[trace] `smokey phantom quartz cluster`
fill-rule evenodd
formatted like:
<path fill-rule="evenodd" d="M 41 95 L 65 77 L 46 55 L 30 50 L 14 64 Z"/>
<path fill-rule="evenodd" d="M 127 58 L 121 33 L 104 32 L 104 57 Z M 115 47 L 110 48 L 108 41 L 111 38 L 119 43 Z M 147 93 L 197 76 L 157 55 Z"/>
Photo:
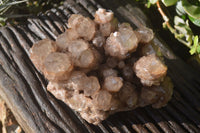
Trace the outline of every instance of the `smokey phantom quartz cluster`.
<path fill-rule="evenodd" d="M 151 41 L 153 39 L 154 35 L 151 29 L 144 27 L 139 29 L 133 30 L 129 23 L 119 23 L 112 12 L 108 12 L 104 9 L 97 9 L 94 20 L 92 20 L 79 14 L 75 14 L 71 15 L 68 21 L 68 29 L 62 34 L 58 36 L 56 41 L 45 39 L 34 44 L 30 50 L 30 58 L 35 66 L 49 81 L 47 88 L 48 91 L 54 95 L 57 99 L 61 100 L 74 110 L 80 113 L 83 118 L 90 123 L 97 124 L 115 112 L 131 110 L 139 107 L 143 107 L 147 105 L 151 105 L 155 108 L 164 107 L 171 98 L 173 91 L 173 85 L 169 77 L 166 76 L 167 68 L 164 64 L 161 58 L 157 56 L 152 44 Z"/>

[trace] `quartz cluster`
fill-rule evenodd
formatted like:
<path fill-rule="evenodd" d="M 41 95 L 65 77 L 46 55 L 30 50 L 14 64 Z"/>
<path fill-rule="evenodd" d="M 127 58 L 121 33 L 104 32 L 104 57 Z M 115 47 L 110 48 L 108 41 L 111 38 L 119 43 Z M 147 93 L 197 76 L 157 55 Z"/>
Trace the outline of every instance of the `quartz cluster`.
<path fill-rule="evenodd" d="M 68 21 L 68 29 L 62 34 L 57 37 L 56 41 L 45 39 L 34 44 L 30 50 L 30 58 L 35 66 L 49 81 L 47 88 L 48 91 L 54 95 L 57 99 L 61 100 L 74 110 L 80 113 L 81 117 L 90 123 L 97 124 L 115 112 L 131 110 L 139 107 L 143 107 L 147 105 L 151 105 L 155 108 L 164 107 L 171 98 L 173 91 L 173 85 L 169 77 L 166 76 L 167 71 L 167 67 L 156 53 L 151 44 L 151 40 L 155 37 L 151 29 L 145 27 L 135 30 L 127 23 L 119 23 L 112 12 L 108 12 L 104 9 L 97 9 L 94 20 L 79 14 L 75 14 L 71 15 Z"/>

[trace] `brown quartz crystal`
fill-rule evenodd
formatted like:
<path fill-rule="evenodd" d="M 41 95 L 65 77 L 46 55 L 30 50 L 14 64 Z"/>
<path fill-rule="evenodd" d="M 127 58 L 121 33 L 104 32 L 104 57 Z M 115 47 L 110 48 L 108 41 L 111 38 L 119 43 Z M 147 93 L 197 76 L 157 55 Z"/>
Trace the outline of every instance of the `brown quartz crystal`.
<path fill-rule="evenodd" d="M 154 34 L 152 30 L 146 27 L 142 27 L 142 28 L 137 29 L 136 33 L 138 36 L 140 43 L 148 43 L 154 38 Z"/>
<path fill-rule="evenodd" d="M 56 40 L 56 44 L 58 49 L 58 51 L 63 51 L 63 52 L 67 50 L 70 44 L 70 42 L 78 38 L 79 38 L 79 36 L 77 32 L 73 29 L 67 29 L 66 31 L 58 36 Z"/>
<path fill-rule="evenodd" d="M 122 88 L 119 93 L 119 96 L 120 100 L 130 108 L 134 107 L 134 105 L 135 107 L 138 99 L 138 92 L 136 91 L 136 87 L 132 84 L 129 82 L 124 82 L 124 84 Z"/>
<path fill-rule="evenodd" d="M 56 52 L 56 46 L 55 42 L 52 41 L 48 39 L 44 39 L 44 40 L 39 41 L 33 45 L 31 49 L 30 50 L 30 58 L 35 66 L 39 71 L 43 71 L 44 67 L 44 61 L 45 59 L 50 53 L 55 52 Z"/>
<path fill-rule="evenodd" d="M 71 58 L 69 54 L 65 53 L 53 52 L 55 53 L 50 53 L 46 58 L 44 62 L 44 73 L 45 77 L 49 80 L 66 80 L 68 79 L 71 72 L 73 68 L 73 64 L 71 60 Z"/>
<path fill-rule="evenodd" d="M 136 51 L 138 44 L 139 40 L 138 40 L 137 36 L 133 30 L 128 23 L 124 23 L 120 25 L 118 31 L 115 32 L 110 34 L 110 35 L 106 41 L 106 43 L 104 47 L 106 52 L 107 53 L 112 56 L 116 57 L 120 59 L 122 59 L 126 58 L 128 53 Z"/>
<path fill-rule="evenodd" d="M 109 110 L 111 106 L 110 107 L 111 103 L 110 105 L 112 97 L 112 96 L 108 91 L 104 90 L 100 90 L 99 92 L 95 94 L 92 98 L 93 98 L 93 102 L 95 106 L 99 109 L 104 111 L 108 111 Z"/>
<path fill-rule="evenodd" d="M 79 37 L 83 37 L 84 39 L 89 41 L 92 40 L 92 39 L 94 36 L 96 32 L 96 27 L 94 21 L 93 21 L 89 18 L 87 18 L 81 15 L 75 14 L 71 15 L 71 16 L 68 21 L 68 27 L 73 29 L 78 33 Z"/>
<path fill-rule="evenodd" d="M 92 96 L 93 95 L 100 90 L 100 86 L 99 81 L 97 78 L 98 77 L 93 76 L 89 76 L 91 77 L 88 77 L 84 79 L 83 80 L 83 86 L 82 86 L 84 93 L 85 96 Z"/>
<path fill-rule="evenodd" d="M 103 88 L 110 92 L 118 92 L 121 88 L 123 84 L 123 82 L 121 78 L 119 77 L 109 76 L 107 77 L 106 77 L 104 81 Z"/>
<path fill-rule="evenodd" d="M 105 38 L 100 31 L 97 31 L 92 41 L 93 44 L 98 48 L 102 47 L 105 43 Z"/>
<path fill-rule="evenodd" d="M 136 74 L 140 79 L 142 84 L 146 85 L 147 86 L 158 85 L 160 84 L 160 80 L 161 82 L 165 76 L 167 72 L 167 68 L 159 59 L 155 54 L 149 54 L 151 55 L 141 57 L 135 64 L 134 66 L 134 70 Z"/>
<path fill-rule="evenodd" d="M 134 30 L 128 23 L 124 23 L 118 24 L 118 20 L 114 16 L 112 12 L 108 12 L 104 9 L 98 9 L 95 15 L 95 19 L 92 20 L 79 14 L 75 14 L 71 15 L 68 21 L 68 29 L 63 33 L 57 37 L 56 41 L 44 39 L 34 44 L 30 50 L 30 58 L 35 66 L 49 81 L 47 88 L 47 90 L 57 98 L 67 104 L 72 109 L 80 113 L 81 117 L 88 122 L 96 125 L 107 118 L 111 114 L 121 111 L 126 111 L 145 106 L 150 105 L 154 108 L 160 108 L 166 105 L 171 98 L 173 93 L 173 85 L 169 77 L 166 76 L 167 68 L 161 60 L 163 57 L 158 57 L 151 41 L 154 37 L 154 34 L 152 30 L 146 27 Z"/>
<path fill-rule="evenodd" d="M 117 29 L 118 22 L 116 18 L 113 18 L 112 20 L 106 23 L 102 24 L 99 25 L 99 29 L 101 32 L 103 36 L 107 37 L 113 32 Z"/>
<path fill-rule="evenodd" d="M 89 48 L 89 43 L 82 39 L 79 39 L 72 41 L 69 43 L 68 50 L 72 55 L 72 57 L 77 58 L 81 55 L 81 53 Z"/>
<path fill-rule="evenodd" d="M 54 96 L 60 100 L 61 100 L 72 97 L 73 95 L 73 91 L 75 91 L 70 88 L 68 88 L 68 85 L 66 81 L 58 81 L 60 82 L 55 81 L 51 81 L 48 83 L 47 90 L 50 91 L 53 95 L 54 93 Z"/>
<path fill-rule="evenodd" d="M 116 72 L 118 71 L 111 68 L 105 68 L 101 70 L 101 71 L 103 78 L 105 78 L 111 76 L 117 77 L 118 72 Z"/>
<path fill-rule="evenodd" d="M 94 21 L 99 24 L 104 24 L 109 22 L 113 19 L 114 15 L 113 12 L 106 12 L 106 10 L 104 9 L 100 8 L 96 11 L 95 16 L 95 20 Z"/>

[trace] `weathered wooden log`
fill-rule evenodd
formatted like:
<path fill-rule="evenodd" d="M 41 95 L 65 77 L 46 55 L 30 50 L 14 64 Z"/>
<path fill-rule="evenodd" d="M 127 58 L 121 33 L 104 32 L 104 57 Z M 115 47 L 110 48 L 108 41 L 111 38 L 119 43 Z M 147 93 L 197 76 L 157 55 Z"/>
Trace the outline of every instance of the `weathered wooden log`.
<path fill-rule="evenodd" d="M 131 23 L 134 28 L 140 27 L 141 25 L 150 26 L 147 18 L 132 0 L 78 0 L 66 0 L 63 6 L 48 11 L 44 14 L 40 14 L 34 18 L 29 18 L 26 25 L 18 26 L 11 26 L 0 28 L 0 95 L 6 102 L 24 131 L 28 133 L 39 133 L 54 132 L 56 133 L 63 132 L 142 132 L 146 133 L 151 132 L 157 133 L 160 132 L 182 132 L 200 132 L 200 81 L 200 75 L 191 69 L 192 68 L 179 58 L 174 55 L 163 41 L 156 35 L 154 43 L 161 51 L 164 55 L 169 69 L 169 76 L 171 76 L 175 85 L 174 95 L 172 101 L 165 107 L 161 109 L 153 109 L 149 107 L 142 108 L 127 112 L 121 112 L 113 115 L 103 122 L 96 126 L 89 124 L 82 119 L 79 114 L 73 111 L 66 105 L 47 92 L 46 87 L 47 83 L 45 78 L 38 72 L 32 63 L 29 58 L 29 48 L 37 41 L 46 38 L 54 39 L 67 28 L 66 24 L 69 16 L 73 13 L 79 13 L 89 17 L 93 17 L 95 10 L 100 7 L 113 10 L 119 20 Z"/>

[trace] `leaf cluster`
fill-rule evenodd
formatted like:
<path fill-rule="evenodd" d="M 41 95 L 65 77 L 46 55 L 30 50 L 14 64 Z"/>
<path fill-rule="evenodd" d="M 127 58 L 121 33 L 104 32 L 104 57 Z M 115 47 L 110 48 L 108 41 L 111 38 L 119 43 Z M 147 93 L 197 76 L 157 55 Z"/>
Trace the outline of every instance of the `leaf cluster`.
<path fill-rule="evenodd" d="M 158 10 L 162 16 L 164 20 L 163 26 L 169 29 L 172 34 L 174 34 L 175 38 L 185 45 L 189 48 L 190 48 L 190 51 L 189 51 L 191 55 L 196 54 L 200 55 L 200 44 L 199 39 L 200 35 L 199 34 L 195 35 L 194 34 L 192 29 L 190 25 L 189 26 L 189 22 L 193 23 L 196 27 L 194 28 L 199 28 L 200 26 L 200 0 L 147 0 L 146 3 L 146 4 L 148 8 L 152 5 L 156 5 L 158 8 Z M 167 9 L 168 7 L 172 7 L 175 8 L 176 14 L 174 15 L 173 24 L 174 25 L 171 25 L 169 24 L 173 22 L 165 14 L 161 8 L 162 7 L 158 4 L 161 3 L 162 3 L 163 7 Z"/>

